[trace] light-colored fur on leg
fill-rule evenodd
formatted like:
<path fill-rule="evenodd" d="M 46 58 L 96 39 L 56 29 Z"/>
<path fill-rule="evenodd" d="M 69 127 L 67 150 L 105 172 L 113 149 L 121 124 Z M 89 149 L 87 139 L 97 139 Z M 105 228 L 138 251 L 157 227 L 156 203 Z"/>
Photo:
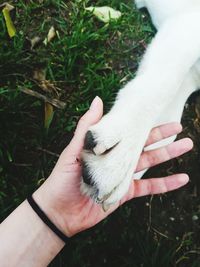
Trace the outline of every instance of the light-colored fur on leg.
<path fill-rule="evenodd" d="M 109 113 L 103 117 L 101 121 L 89 129 L 95 141 L 95 145 L 92 152 L 85 150 L 83 154 L 83 160 L 92 181 L 92 185 L 87 185 L 82 182 L 81 188 L 84 193 L 94 196 L 95 200 L 102 202 L 107 205 L 114 203 L 120 200 L 128 190 L 130 184 L 140 155 L 152 127 L 171 121 L 180 121 L 181 116 L 185 102 L 189 95 L 199 87 L 200 83 L 199 79 L 200 37 L 200 2 L 196 0 L 139 0 L 135 2 L 140 7 L 147 7 L 150 13 L 153 22 L 159 31 L 148 48 L 141 63 L 135 79 L 129 82 L 119 93 L 113 107 Z M 173 142 L 172 138 L 166 142 Z"/>

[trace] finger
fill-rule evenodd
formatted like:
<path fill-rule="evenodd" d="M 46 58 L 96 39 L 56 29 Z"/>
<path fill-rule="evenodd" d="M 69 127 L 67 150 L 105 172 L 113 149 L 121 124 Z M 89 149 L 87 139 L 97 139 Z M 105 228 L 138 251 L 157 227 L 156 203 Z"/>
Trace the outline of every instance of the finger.
<path fill-rule="evenodd" d="M 149 195 L 159 194 L 168 192 L 179 188 L 183 186 L 188 183 L 189 179 L 189 178 L 187 174 L 176 174 L 163 178 L 155 178 L 143 180 L 134 180 L 131 185 L 128 193 L 125 198 L 124 197 L 123 203 L 133 198 Z"/>
<path fill-rule="evenodd" d="M 79 121 L 73 138 L 67 148 L 68 152 L 72 153 L 73 154 L 80 154 L 81 151 L 83 147 L 85 136 L 86 133 L 89 127 L 94 124 L 98 122 L 101 118 L 103 114 L 103 104 L 102 100 L 98 97 L 96 97 L 93 101 L 91 105 L 89 110 L 83 115 Z"/>
<path fill-rule="evenodd" d="M 137 172 L 141 171 L 159 164 L 179 156 L 187 152 L 193 148 L 193 144 L 192 140 L 188 138 L 184 138 L 184 139 L 179 140 L 168 145 L 164 147 L 149 151 L 143 152 L 139 160 L 136 171 Z"/>
<path fill-rule="evenodd" d="M 172 123 L 165 124 L 158 127 L 153 128 L 152 131 L 151 131 L 146 143 L 145 146 L 148 146 L 161 140 L 172 136 L 178 134 L 182 131 L 182 126 L 181 124 L 176 122 L 172 122 Z"/>

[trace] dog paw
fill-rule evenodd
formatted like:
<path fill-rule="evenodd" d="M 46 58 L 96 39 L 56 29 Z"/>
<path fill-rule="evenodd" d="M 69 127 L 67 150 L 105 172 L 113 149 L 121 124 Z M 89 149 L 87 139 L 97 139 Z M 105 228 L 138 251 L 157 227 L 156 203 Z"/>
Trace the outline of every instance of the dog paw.
<path fill-rule="evenodd" d="M 99 123 L 95 125 L 90 127 L 86 135 L 84 146 L 84 149 L 93 153 L 97 156 L 99 156 L 107 153 L 113 149 L 119 143 L 122 136 L 122 130 L 120 126 L 116 123 L 114 119 L 111 121 L 109 117 L 105 116 Z"/>
<path fill-rule="evenodd" d="M 90 196 L 98 203 L 100 203 L 104 206 L 109 206 L 119 201 L 125 195 L 129 188 L 137 163 L 145 142 L 148 135 L 148 131 L 143 129 L 131 129 L 134 127 L 125 126 L 123 122 L 118 121 L 117 124 L 114 119 L 105 116 L 99 123 L 91 127 L 87 133 L 85 139 L 84 150 L 82 154 L 82 163 L 83 167 L 81 187 L 82 194 L 83 193 Z"/>

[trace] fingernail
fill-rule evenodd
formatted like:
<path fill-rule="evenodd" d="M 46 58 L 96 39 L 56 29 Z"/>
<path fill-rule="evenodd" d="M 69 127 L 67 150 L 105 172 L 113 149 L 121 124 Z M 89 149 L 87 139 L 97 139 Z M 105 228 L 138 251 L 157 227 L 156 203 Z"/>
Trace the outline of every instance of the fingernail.
<path fill-rule="evenodd" d="M 182 183 L 183 185 L 189 182 L 189 176 L 186 174 L 180 174 L 179 178 L 178 176 L 178 181 Z"/>
<path fill-rule="evenodd" d="M 97 105 L 98 107 L 99 98 L 97 95 L 93 100 L 91 104 L 89 109 L 92 110 L 96 110 Z"/>

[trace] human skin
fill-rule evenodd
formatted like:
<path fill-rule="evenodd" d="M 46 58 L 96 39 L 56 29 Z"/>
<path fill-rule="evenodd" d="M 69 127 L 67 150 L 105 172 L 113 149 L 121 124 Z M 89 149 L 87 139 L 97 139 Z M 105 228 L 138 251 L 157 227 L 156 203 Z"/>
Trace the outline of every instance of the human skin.
<path fill-rule="evenodd" d="M 101 119 L 103 112 L 103 104 L 100 98 L 96 97 L 92 103 L 91 107 L 80 120 L 77 127 L 73 138 L 69 145 L 63 151 L 55 167 L 49 177 L 45 182 L 38 190 L 34 192 L 33 197 L 42 210 L 44 211 L 51 220 L 66 236 L 70 237 L 78 233 L 95 225 L 110 214 L 122 204 L 136 197 L 152 194 L 157 194 L 167 192 L 179 188 L 187 183 L 189 179 L 186 174 L 177 174 L 163 178 L 153 178 L 145 180 L 133 180 L 129 190 L 125 197 L 118 203 L 113 206 L 105 213 L 100 205 L 96 203 L 90 198 L 81 194 L 80 190 L 81 172 L 82 168 L 81 163 L 81 152 L 83 148 L 85 135 L 89 127 L 97 122 Z M 25 200 L 22 204 L 1 223 L 0 228 L 0 261 L 2 266 L 11 267 L 15 266 L 26 267 L 39 267 L 48 265 L 64 246 L 64 242 L 57 237 L 43 222 Z M 189 138 L 185 138 L 163 148 L 150 152 L 143 152 L 138 163 L 137 172 L 180 155 L 190 150 L 193 146 L 192 142 Z M 146 145 L 154 143 L 164 138 L 181 132 L 182 128 L 179 123 L 173 123 L 153 129 L 147 141 Z"/>

